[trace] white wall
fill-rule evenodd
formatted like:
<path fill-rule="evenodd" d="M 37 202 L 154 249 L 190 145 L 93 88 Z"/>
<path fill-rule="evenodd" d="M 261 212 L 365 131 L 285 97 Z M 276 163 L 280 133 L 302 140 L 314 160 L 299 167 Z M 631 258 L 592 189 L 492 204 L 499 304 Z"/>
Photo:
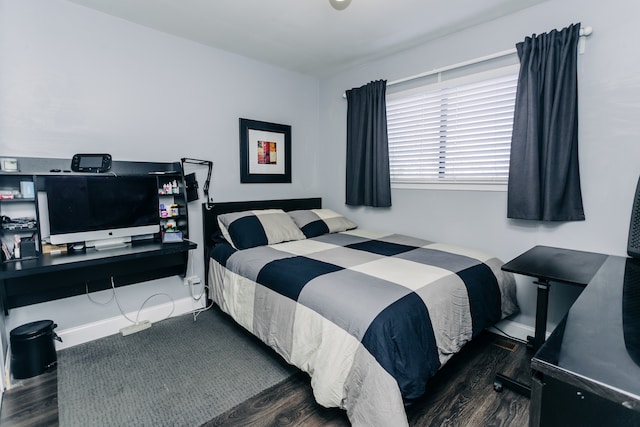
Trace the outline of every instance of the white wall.
<path fill-rule="evenodd" d="M 318 125 L 319 85 L 317 80 L 178 38 L 91 10 L 63 0 L 0 0 L 0 153 L 4 156 L 71 158 L 75 152 L 109 152 L 115 160 L 172 162 L 187 157 L 213 160 L 215 166 L 209 194 L 217 201 L 268 198 L 306 197 L 319 194 L 315 160 L 319 138 Z M 239 184 L 239 121 L 240 117 L 292 125 L 293 184 Z M 11 310 L 6 325 L 7 330 L 29 321 L 50 318 L 59 325 L 58 332 L 120 316 L 114 302 L 106 306 L 91 303 L 85 295 Z M 177 301 L 189 301 L 189 290 L 177 276 L 117 289 L 124 311 L 136 311 L 148 296 L 165 292 Z M 203 278 L 202 237 L 201 200 L 189 204 L 190 238 L 200 246 L 191 255 L 189 271 Z M 166 297 L 160 296 L 151 300 L 145 307 L 156 307 L 160 319 L 171 310 Z M 207 168 L 188 165 L 187 172 L 195 171 L 202 189 Z M 92 296 L 104 302 L 109 296 L 107 290 Z"/>
<path fill-rule="evenodd" d="M 493 253 L 506 261 L 537 244 L 555 246 L 625 256 L 629 220 L 633 195 L 640 171 L 640 57 L 635 52 L 635 18 L 640 12 L 640 3 L 624 1 L 602 2 L 586 2 L 578 0 L 553 0 L 534 7 L 347 71 L 321 81 L 320 100 L 324 147 L 321 175 L 324 203 L 340 210 L 364 227 L 386 229 L 417 235 L 428 239 L 470 246 Z M 512 48 L 527 36 L 565 27 L 576 22 L 593 27 L 594 32 L 586 42 L 586 54 L 579 56 L 579 151 L 582 187 L 586 220 L 582 222 L 550 224 L 506 219 L 506 192 L 490 192 L 407 190 L 392 190 L 393 205 L 390 209 L 350 208 L 344 205 L 344 170 L 345 166 L 346 102 L 341 96 L 345 90 L 382 78 L 390 81 Z M 522 314 L 513 319 L 533 328 L 535 309 L 535 288 L 527 278 L 518 276 L 518 291 Z M 579 291 L 569 286 L 554 285 L 551 290 L 550 323 L 557 323 Z"/>

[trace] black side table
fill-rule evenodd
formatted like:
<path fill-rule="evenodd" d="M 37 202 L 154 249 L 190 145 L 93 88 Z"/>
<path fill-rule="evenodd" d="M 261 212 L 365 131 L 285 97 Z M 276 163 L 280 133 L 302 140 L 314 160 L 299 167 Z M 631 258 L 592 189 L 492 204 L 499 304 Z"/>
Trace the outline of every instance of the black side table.
<path fill-rule="evenodd" d="M 528 342 L 527 346 L 535 353 L 545 341 L 549 290 L 551 286 L 551 282 L 555 282 L 586 287 L 608 256 L 603 254 L 543 246 L 536 246 L 502 266 L 502 270 L 536 278 L 533 283 L 537 285 L 537 296 L 535 330 L 535 337 L 527 337 Z M 529 397 L 531 393 L 530 386 L 499 373 L 495 376 L 494 389 L 499 392 L 505 387 Z"/>

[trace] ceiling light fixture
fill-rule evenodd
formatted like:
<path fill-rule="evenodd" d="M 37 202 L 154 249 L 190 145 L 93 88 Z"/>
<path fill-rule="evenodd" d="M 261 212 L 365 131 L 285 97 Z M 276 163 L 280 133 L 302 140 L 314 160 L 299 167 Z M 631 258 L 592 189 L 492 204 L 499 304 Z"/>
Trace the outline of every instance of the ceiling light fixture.
<path fill-rule="evenodd" d="M 343 10 L 347 8 L 351 2 L 351 0 L 329 0 L 330 3 L 334 9 L 339 10 Z"/>

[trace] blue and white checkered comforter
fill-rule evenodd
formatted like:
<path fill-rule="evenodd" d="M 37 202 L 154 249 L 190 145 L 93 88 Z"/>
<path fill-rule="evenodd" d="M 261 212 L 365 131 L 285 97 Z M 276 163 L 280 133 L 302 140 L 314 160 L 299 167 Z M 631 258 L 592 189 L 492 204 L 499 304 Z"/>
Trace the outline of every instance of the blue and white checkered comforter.
<path fill-rule="evenodd" d="M 515 298 L 515 283 L 512 275 L 501 271 L 502 261 L 477 251 L 435 243 L 402 235 L 356 230 L 238 251 L 227 245 L 218 245 L 213 249 L 210 273 L 211 295 L 215 302 L 240 324 L 274 349 L 290 363 L 309 373 L 315 397 L 320 405 L 345 408 L 352 425 L 407 426 L 403 400 L 420 397 L 426 390 L 427 382 L 447 360 L 483 329 L 518 310 Z"/>

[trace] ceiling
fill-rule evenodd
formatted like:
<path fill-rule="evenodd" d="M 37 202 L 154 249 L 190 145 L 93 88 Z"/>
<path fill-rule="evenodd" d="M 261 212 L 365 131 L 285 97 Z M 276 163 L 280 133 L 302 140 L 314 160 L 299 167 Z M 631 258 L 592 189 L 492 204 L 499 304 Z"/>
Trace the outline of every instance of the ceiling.
<path fill-rule="evenodd" d="M 471 26 L 500 17 L 547 0 L 353 0 L 347 9 L 340 11 L 333 9 L 328 0 L 69 0 L 75 3 L 160 31 L 301 73 L 322 77 L 336 72 Z"/>

